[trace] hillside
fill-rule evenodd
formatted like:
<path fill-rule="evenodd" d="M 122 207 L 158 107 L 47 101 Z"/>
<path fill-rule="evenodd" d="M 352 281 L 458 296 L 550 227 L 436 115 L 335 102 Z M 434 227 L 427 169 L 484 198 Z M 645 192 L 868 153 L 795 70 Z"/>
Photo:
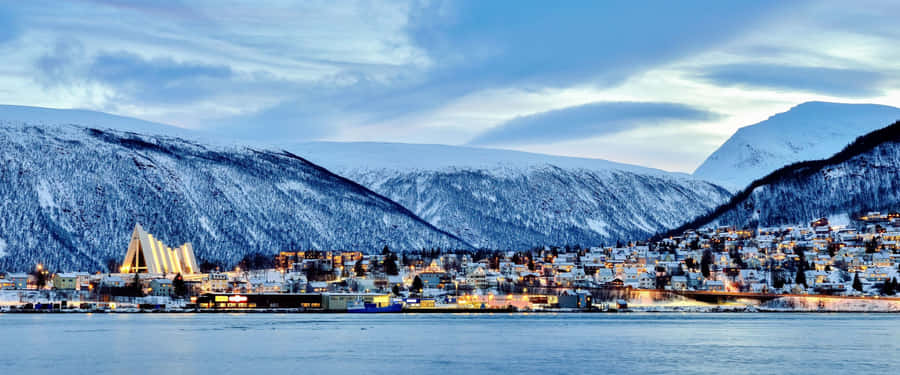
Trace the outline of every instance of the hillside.
<path fill-rule="evenodd" d="M 850 104 L 815 102 L 808 102 L 795 106 L 786 112 L 777 114 L 762 122 L 741 128 L 692 173 L 696 177 L 719 184 L 734 191 L 744 188 L 751 182 L 783 166 L 800 161 L 826 158 L 839 151 L 856 138 L 870 132 L 888 125 L 900 119 L 900 108 L 869 104 Z"/>
<path fill-rule="evenodd" d="M 900 206 L 900 121 L 891 125 L 862 136 L 836 154 L 826 159 L 800 162 L 781 168 L 754 182 L 733 197 L 730 201 L 711 212 L 664 235 L 677 235 L 685 230 L 710 225 L 733 225 L 741 227 L 767 226 L 798 223 L 814 218 L 847 213 L 851 214 Z"/>
<path fill-rule="evenodd" d="M 634 238 L 645 238 L 658 231 L 674 227 L 726 201 L 730 195 L 725 189 L 681 174 L 595 159 L 571 158 L 501 150 L 435 145 L 364 143 L 332 143 L 325 142 L 285 146 L 290 150 L 353 180 L 405 206 L 430 223 L 460 237 L 478 247 L 501 248 L 527 248 L 546 245 L 590 245 L 609 244 Z"/>
<path fill-rule="evenodd" d="M 397 203 L 290 153 L 238 148 L 218 148 L 180 139 L 66 125 L 36 125 L 18 122 L 0 123 L 0 240 L 5 245 L 0 251 L 0 270 L 26 270 L 41 261 L 53 270 L 99 270 L 105 268 L 106 260 L 123 258 L 132 228 L 136 221 L 169 245 L 192 241 L 198 258 L 232 264 L 251 251 L 270 253 L 288 249 L 355 249 L 374 252 L 386 245 L 399 250 L 427 247 L 466 248 L 470 245 L 430 225 Z"/>

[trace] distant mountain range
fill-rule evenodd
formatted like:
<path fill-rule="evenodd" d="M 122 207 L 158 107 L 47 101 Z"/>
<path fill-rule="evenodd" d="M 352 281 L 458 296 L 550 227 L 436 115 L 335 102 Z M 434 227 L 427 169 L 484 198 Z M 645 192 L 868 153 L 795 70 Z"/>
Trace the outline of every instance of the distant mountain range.
<path fill-rule="evenodd" d="M 320 142 L 285 146 L 290 150 L 353 180 L 403 205 L 430 223 L 451 233 L 478 247 L 519 249 L 542 245 L 586 245 L 613 244 L 618 240 L 645 238 L 660 230 L 673 227 L 726 201 L 731 196 L 725 189 L 683 174 L 601 160 L 553 156 L 514 151 L 451 146 L 384 143 L 344 143 Z"/>
<path fill-rule="evenodd" d="M 398 250 L 420 249 L 424 247 L 471 248 L 470 244 L 430 224 L 397 203 L 290 153 L 243 148 L 219 148 L 174 138 L 66 125 L 34 125 L 18 122 L 0 123 L 0 224 L 0 270 L 27 270 L 40 261 L 54 270 L 101 270 L 109 259 L 122 260 L 132 227 L 137 222 L 169 245 L 193 242 L 198 258 L 232 264 L 251 252 L 271 253 L 292 249 L 354 249 L 376 252 L 386 245 Z"/>
<path fill-rule="evenodd" d="M 862 136 L 831 157 L 819 160 L 799 162 L 781 168 L 754 182 L 717 209 L 665 234 L 676 235 L 686 230 L 711 225 L 733 225 L 741 227 L 771 226 L 785 224 L 799 224 L 815 218 L 844 214 L 856 215 L 867 211 L 888 209 L 900 207 L 900 121 L 891 125 Z"/>
<path fill-rule="evenodd" d="M 869 104 L 849 104 L 818 102 L 808 102 L 796 106 L 786 112 L 777 114 L 762 122 L 741 128 L 692 173 L 698 178 L 713 182 L 734 191 L 744 188 L 753 181 L 783 166 L 800 161 L 821 159 L 829 157 L 860 136 L 900 120 L 900 108 Z"/>
<path fill-rule="evenodd" d="M 0 175 L 0 203 L 5 215 L 0 221 L 0 269 L 26 269 L 39 261 L 58 269 L 101 269 L 107 261 L 121 256 L 134 223 L 139 222 L 164 241 L 172 243 L 193 242 L 199 258 L 232 264 L 247 253 L 258 251 L 271 253 L 286 249 L 355 249 L 375 252 L 385 245 L 398 250 L 429 248 L 521 248 L 549 245 L 593 245 L 646 237 L 706 211 L 730 197 L 726 190 L 683 174 L 599 160 L 559 157 L 511 151 L 433 145 L 321 143 L 286 146 L 291 152 L 208 144 L 181 138 L 198 139 L 203 135 L 163 125 L 87 111 L 74 111 L 71 117 L 63 110 L 0 106 L 0 129 Z M 306 156 L 341 174 L 337 175 L 304 159 Z"/>
<path fill-rule="evenodd" d="M 650 237 L 655 233 L 709 224 L 766 225 L 793 222 L 830 214 L 882 208 L 897 204 L 900 158 L 896 125 L 866 136 L 830 159 L 797 163 L 765 176 L 785 164 L 830 156 L 857 136 L 900 118 L 900 108 L 871 105 L 852 105 L 814 102 L 801 105 L 761 123 L 741 129 L 691 175 L 593 159 L 571 158 L 503 150 L 437 145 L 320 142 L 256 147 L 236 146 L 234 141 L 205 142 L 203 134 L 169 126 L 95 112 L 0 106 L 0 269 L 25 270 L 40 261 L 55 269 L 101 270 L 109 259 L 120 259 L 135 221 L 168 243 L 193 242 L 199 258 L 231 264 L 250 252 L 272 253 L 286 249 L 354 249 L 375 252 L 385 245 L 400 251 L 432 247 L 514 249 L 551 245 L 598 245 Z M 736 192 L 740 184 L 761 178 L 733 198 L 729 191 L 700 177 L 727 184 Z"/>

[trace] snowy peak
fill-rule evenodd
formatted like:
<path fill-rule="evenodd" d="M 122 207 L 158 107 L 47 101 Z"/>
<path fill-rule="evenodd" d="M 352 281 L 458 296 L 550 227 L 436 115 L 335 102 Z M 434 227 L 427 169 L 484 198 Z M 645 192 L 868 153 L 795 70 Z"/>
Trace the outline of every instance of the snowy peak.
<path fill-rule="evenodd" d="M 690 177 L 685 174 L 668 172 L 656 169 L 598 159 L 558 156 L 509 150 L 434 144 L 385 143 L 376 142 L 311 142 L 280 145 L 281 147 L 308 158 L 312 161 L 337 172 L 352 174 L 364 171 L 368 172 L 380 170 L 399 172 L 467 170 L 494 171 L 525 170 L 550 166 L 568 169 L 581 169 L 595 171 L 617 170 L 645 174 Z"/>
<path fill-rule="evenodd" d="M 692 175 L 696 177 L 714 182 L 733 190 L 741 189 L 751 182 L 781 167 L 798 161 L 822 159 L 831 156 L 860 136 L 888 125 L 900 118 L 900 108 L 871 104 L 850 104 L 819 102 L 808 102 L 796 106 L 786 112 L 777 114 L 762 122 L 741 128 L 706 160 Z"/>
<path fill-rule="evenodd" d="M 187 136 L 197 135 L 190 130 L 169 125 L 142 120 L 134 118 L 87 110 L 75 109 L 59 109 L 27 106 L 5 105 L 0 105 L 0 120 L 9 124 L 50 126 L 71 125 L 78 125 L 87 127 L 109 129 L 154 135 Z"/>
<path fill-rule="evenodd" d="M 856 215 L 869 211 L 894 210 L 900 206 L 900 152 L 900 120 L 890 125 L 859 137 L 835 154 L 825 159 L 798 162 L 781 168 L 755 181 L 731 198 L 729 202 L 718 207 L 709 213 L 663 235 L 680 235 L 685 229 L 694 229 L 712 225 L 732 225 L 742 227 L 769 226 L 800 223 L 810 218 L 829 217 L 842 214 Z"/>

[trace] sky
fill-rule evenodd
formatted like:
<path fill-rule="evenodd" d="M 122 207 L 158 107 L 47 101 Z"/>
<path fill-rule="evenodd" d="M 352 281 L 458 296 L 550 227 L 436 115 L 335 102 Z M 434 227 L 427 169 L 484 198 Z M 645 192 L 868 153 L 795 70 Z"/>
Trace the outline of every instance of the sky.
<path fill-rule="evenodd" d="M 361 141 L 432 143 L 511 149 L 561 155 L 598 158 L 690 173 L 737 129 L 811 100 L 900 105 L 900 29 L 896 25 L 900 2 L 892 1 L 627 1 L 570 1 L 553 3 L 532 1 L 315 1 L 141 0 L 43 1 L 0 2 L 0 104 L 87 109 L 134 117 L 254 142 Z"/>

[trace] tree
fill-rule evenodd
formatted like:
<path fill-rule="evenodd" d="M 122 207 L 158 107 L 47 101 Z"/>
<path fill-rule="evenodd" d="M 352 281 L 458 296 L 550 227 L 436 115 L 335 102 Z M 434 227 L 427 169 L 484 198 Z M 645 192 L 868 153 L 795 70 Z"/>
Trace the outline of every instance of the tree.
<path fill-rule="evenodd" d="M 797 273 L 795 279 L 796 284 L 802 284 L 804 287 L 808 287 L 806 279 L 804 267 L 805 263 L 800 263 L 797 268 Z"/>
<path fill-rule="evenodd" d="M 862 284 L 859 278 L 858 272 L 856 273 L 855 273 L 852 285 L 853 289 L 858 290 L 856 291 L 862 292 L 863 288 Z"/>
<path fill-rule="evenodd" d="M 366 273 L 364 267 L 363 269 L 362 260 L 359 260 L 355 263 L 354 268 L 354 272 L 357 277 L 361 277 L 365 276 Z"/>
<path fill-rule="evenodd" d="M 881 290 L 882 294 L 889 296 L 895 294 L 897 285 L 896 286 L 896 281 L 892 278 L 887 280 L 886 280 L 883 285 Z"/>
<path fill-rule="evenodd" d="M 875 253 L 878 247 L 878 245 L 877 241 L 873 238 L 873 239 L 869 241 L 865 241 L 864 245 L 866 250 L 865 253 L 870 254 Z"/>
<path fill-rule="evenodd" d="M 135 273 L 134 279 L 132 283 L 129 288 L 131 296 L 138 297 L 142 297 L 143 295 L 143 288 L 138 273 Z"/>
<path fill-rule="evenodd" d="M 704 251 L 704 252 L 701 258 L 701 272 L 705 279 L 710 277 L 710 265 L 714 262 L 714 258 L 712 252 L 708 249 Z"/>
<path fill-rule="evenodd" d="M 414 279 L 412 285 L 411 290 L 416 293 L 421 293 L 424 286 L 422 281 L 421 279 L 417 274 Z"/>
<path fill-rule="evenodd" d="M 392 253 L 387 245 L 385 245 L 382 250 L 382 255 L 386 256 Z"/>
<path fill-rule="evenodd" d="M 392 294 L 396 296 L 399 296 L 400 294 L 400 290 L 399 285 L 395 284 L 392 287 Z"/>
<path fill-rule="evenodd" d="M 42 265 L 38 265 L 32 273 L 32 275 L 35 279 L 35 284 L 38 290 L 42 289 L 46 286 L 48 279 L 49 272 L 45 269 L 44 269 Z"/>
<path fill-rule="evenodd" d="M 387 275 L 398 275 L 399 273 L 397 262 L 396 263 L 397 257 L 395 253 L 389 253 L 386 257 L 384 261 L 384 270 Z"/>
<path fill-rule="evenodd" d="M 118 272 L 120 268 L 120 266 L 116 258 L 108 257 L 110 258 L 107 258 L 105 263 L 108 272 Z"/>
<path fill-rule="evenodd" d="M 777 289 L 781 289 L 784 287 L 785 281 L 782 277 L 780 273 L 776 273 L 774 276 L 773 281 L 773 287 Z"/>
<path fill-rule="evenodd" d="M 183 297 L 187 295 L 187 291 L 186 284 L 184 280 L 182 274 L 178 273 L 173 280 L 173 289 L 175 296 L 179 297 Z"/>
<path fill-rule="evenodd" d="M 531 271 L 535 271 L 535 265 L 532 257 L 529 257 L 528 264 L 528 269 Z"/>

